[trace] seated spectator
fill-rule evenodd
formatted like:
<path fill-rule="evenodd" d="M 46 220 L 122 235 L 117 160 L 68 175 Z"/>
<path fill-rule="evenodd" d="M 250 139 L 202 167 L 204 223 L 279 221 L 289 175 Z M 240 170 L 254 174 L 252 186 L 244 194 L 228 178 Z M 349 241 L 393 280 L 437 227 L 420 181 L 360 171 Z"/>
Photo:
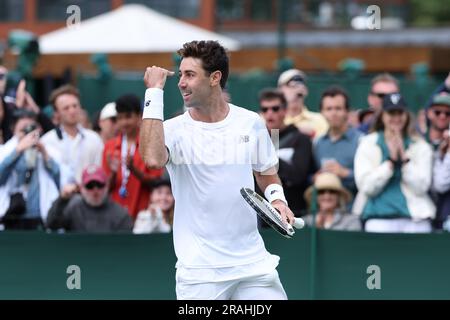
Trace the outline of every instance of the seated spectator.
<path fill-rule="evenodd" d="M 156 170 L 147 168 L 138 151 L 139 145 L 139 130 L 142 117 L 141 114 L 141 103 L 137 96 L 128 94 L 120 97 L 116 100 L 117 121 L 120 132 L 120 134 L 106 143 L 103 155 L 103 167 L 110 179 L 110 189 L 112 200 L 126 208 L 131 216 L 135 219 L 138 212 L 148 207 L 152 182 L 162 177 L 163 169 Z"/>
<path fill-rule="evenodd" d="M 278 87 L 283 93 L 287 101 L 287 111 L 285 121 L 285 125 L 294 125 L 303 133 L 307 135 L 311 138 L 316 138 L 327 132 L 328 127 L 327 122 L 320 113 L 309 111 L 307 107 L 304 105 L 304 101 L 308 93 L 308 89 L 306 85 L 306 75 L 301 71 L 297 69 L 291 69 L 286 71 L 285 71 L 279 76 L 278 83 Z"/>
<path fill-rule="evenodd" d="M 353 166 L 354 158 L 359 141 L 362 135 L 357 129 L 349 127 L 348 122 L 348 118 L 350 109 L 348 96 L 344 90 L 338 87 L 333 86 L 325 90 L 322 94 L 320 105 L 320 109 L 321 113 L 329 123 L 329 129 L 327 133 L 316 140 L 314 144 L 314 153 L 317 167 L 320 168 L 320 172 L 330 172 L 336 175 L 341 179 L 344 186 L 354 195 L 356 194 L 356 186 L 354 180 Z"/>
<path fill-rule="evenodd" d="M 358 216 L 347 213 L 346 208 L 352 197 L 350 192 L 343 187 L 338 176 L 332 173 L 325 172 L 317 175 L 313 186 L 309 187 L 305 192 L 304 196 L 312 211 L 318 211 L 315 215 L 315 227 L 333 230 L 357 231 L 361 230 L 361 223 Z M 305 223 L 310 226 L 313 225 L 313 221 L 314 215 L 311 213 L 304 217 Z"/>
<path fill-rule="evenodd" d="M 409 130 L 411 117 L 407 110 L 407 106 L 400 94 L 385 95 L 383 102 L 383 110 L 378 116 L 374 125 L 372 133 L 362 139 L 356 152 L 354 166 L 355 179 L 358 189 L 358 193 L 353 206 L 353 213 L 362 214 L 362 219 L 365 223 L 365 230 L 371 232 L 431 232 L 430 219 L 435 217 L 435 208 L 427 192 L 431 186 L 432 158 L 432 148 L 420 136 L 412 134 Z"/>
<path fill-rule="evenodd" d="M 274 130 L 279 130 L 278 135 L 279 140 L 277 153 L 279 158 L 279 167 L 278 174 L 281 180 L 288 203 L 290 208 L 296 216 L 304 215 L 306 210 L 306 204 L 304 200 L 301 196 L 310 184 L 310 178 L 316 170 L 312 149 L 312 144 L 310 138 L 306 135 L 302 133 L 293 125 L 285 125 L 284 121 L 287 110 L 287 103 L 283 94 L 279 91 L 271 89 L 266 89 L 261 92 L 259 97 L 260 113 L 264 119 L 270 134 L 274 134 Z M 263 195 L 255 183 L 257 192 L 261 195 Z"/>
<path fill-rule="evenodd" d="M 427 115 L 430 125 L 428 131 L 428 137 L 430 137 L 434 147 L 433 176 L 433 181 L 431 191 L 431 195 L 437 207 L 436 218 L 433 222 L 434 228 L 438 230 L 442 229 L 443 223 L 447 220 L 450 213 L 450 159 L 449 136 L 450 114 L 450 94 L 442 93 L 434 97 L 432 104 L 427 111 Z"/>
<path fill-rule="evenodd" d="M 2 221 L 6 229 L 36 229 L 41 228 L 51 204 L 58 197 L 58 186 L 60 175 L 59 165 L 50 157 L 42 143 L 39 141 L 41 130 L 36 120 L 36 115 L 24 109 L 15 111 L 16 120 L 13 137 L 2 146 L 0 152 L 0 216 L 3 216 Z"/>
<path fill-rule="evenodd" d="M 154 187 L 150 197 L 149 205 L 147 209 L 139 212 L 134 225 L 133 232 L 137 234 L 146 233 L 168 233 L 172 230 L 174 206 L 174 198 L 172 194 L 170 180 L 160 180 L 154 183 Z"/>
<path fill-rule="evenodd" d="M 47 221 L 47 225 L 51 230 L 64 229 L 65 231 L 98 233 L 103 232 L 132 231 L 132 221 L 126 210 L 111 200 L 108 195 L 107 177 L 105 171 L 100 167 L 96 165 L 90 165 L 82 172 L 82 181 L 79 194 L 75 185 L 67 185 L 63 188 L 60 197 L 53 204 L 48 214 Z"/>

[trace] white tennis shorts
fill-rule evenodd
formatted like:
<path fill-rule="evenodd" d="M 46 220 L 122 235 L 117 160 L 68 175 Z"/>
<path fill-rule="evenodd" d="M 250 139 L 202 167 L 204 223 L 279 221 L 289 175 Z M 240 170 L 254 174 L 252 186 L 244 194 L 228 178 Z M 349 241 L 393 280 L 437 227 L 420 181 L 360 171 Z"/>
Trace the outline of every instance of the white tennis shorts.
<path fill-rule="evenodd" d="M 276 269 L 267 274 L 252 276 L 234 280 L 215 282 L 189 283 L 177 277 L 176 288 L 177 299 L 180 300 L 287 300 L 287 296 L 281 283 Z"/>

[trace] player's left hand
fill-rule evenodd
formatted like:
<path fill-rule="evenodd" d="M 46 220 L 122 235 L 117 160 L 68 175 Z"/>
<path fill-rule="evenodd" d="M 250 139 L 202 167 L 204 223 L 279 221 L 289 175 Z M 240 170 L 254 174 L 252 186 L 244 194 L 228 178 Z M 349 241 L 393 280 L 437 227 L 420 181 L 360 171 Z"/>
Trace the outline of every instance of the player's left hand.
<path fill-rule="evenodd" d="M 281 216 L 283 221 L 292 225 L 293 225 L 294 221 L 294 214 L 286 204 L 286 203 L 281 200 L 278 199 L 273 201 L 272 200 L 271 204 L 274 208 L 280 212 Z"/>

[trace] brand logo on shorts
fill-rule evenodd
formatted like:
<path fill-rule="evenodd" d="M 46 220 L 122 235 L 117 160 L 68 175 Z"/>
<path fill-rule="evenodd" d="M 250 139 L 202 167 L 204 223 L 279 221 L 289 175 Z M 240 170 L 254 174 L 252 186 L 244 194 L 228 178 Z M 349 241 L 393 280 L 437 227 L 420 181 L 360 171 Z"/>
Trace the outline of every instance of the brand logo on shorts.
<path fill-rule="evenodd" d="M 148 100 L 147 102 L 146 100 L 145 106 L 148 107 L 150 105 L 151 101 L 152 100 Z"/>

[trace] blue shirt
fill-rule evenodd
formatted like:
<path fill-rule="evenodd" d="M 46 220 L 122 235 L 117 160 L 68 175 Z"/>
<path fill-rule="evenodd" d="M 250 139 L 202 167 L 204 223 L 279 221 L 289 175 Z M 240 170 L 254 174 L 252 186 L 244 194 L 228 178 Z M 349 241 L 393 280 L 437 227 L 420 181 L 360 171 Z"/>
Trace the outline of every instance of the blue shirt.
<path fill-rule="evenodd" d="M 15 172 L 17 177 L 14 188 L 18 190 L 23 190 L 25 185 L 26 185 L 27 167 L 26 161 L 23 152 L 19 154 L 14 150 L 10 155 L 6 157 L 0 165 L 0 185 L 6 184 L 11 174 Z M 27 194 L 25 198 L 26 202 L 26 212 L 23 218 L 33 218 L 40 217 L 40 205 L 39 172 L 36 165 L 36 168 L 32 171 L 27 188 Z M 58 164 L 50 158 L 47 162 L 44 162 L 44 167 L 58 186 L 59 180 L 60 173 Z"/>
<path fill-rule="evenodd" d="M 358 130 L 354 128 L 349 128 L 340 138 L 334 141 L 330 138 L 329 133 L 322 136 L 315 142 L 314 149 L 315 160 L 318 168 L 322 168 L 322 162 L 327 159 L 334 159 L 342 166 L 350 170 L 350 175 L 342 179 L 343 185 L 350 191 L 355 194 L 357 190 L 354 178 L 354 158 L 359 141 L 363 134 Z"/>

